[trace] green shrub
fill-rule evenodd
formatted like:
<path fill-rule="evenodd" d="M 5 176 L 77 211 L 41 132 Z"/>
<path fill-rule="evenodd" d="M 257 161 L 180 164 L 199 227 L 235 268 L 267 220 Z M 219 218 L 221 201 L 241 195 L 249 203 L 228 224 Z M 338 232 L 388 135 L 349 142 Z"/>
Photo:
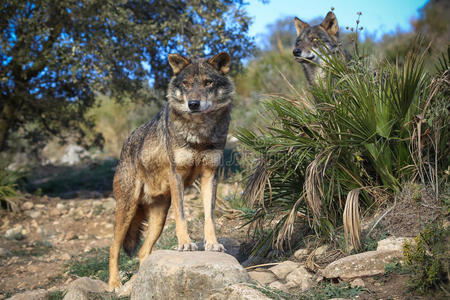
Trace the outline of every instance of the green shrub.
<path fill-rule="evenodd" d="M 406 242 L 403 247 L 404 260 L 412 274 L 409 280 L 411 287 L 419 292 L 424 293 L 433 288 L 437 288 L 445 283 L 448 283 L 448 277 L 450 269 L 449 246 L 449 236 L 450 230 L 443 228 L 442 224 L 431 224 L 426 226 L 414 240 L 414 243 Z"/>
<path fill-rule="evenodd" d="M 18 195 L 17 189 L 17 185 L 18 181 L 25 177 L 26 173 L 25 171 L 13 171 L 8 169 L 5 160 L 0 165 L 0 207 L 8 209 L 14 211 L 18 210 L 18 202 L 13 199 Z"/>
<path fill-rule="evenodd" d="M 448 57 L 443 58 L 436 74 L 428 74 L 423 67 L 424 53 L 419 53 L 413 46 L 401 67 L 387 63 L 377 64 L 368 56 L 355 55 L 350 64 L 339 55 L 322 57 L 326 62 L 323 68 L 327 78 L 310 88 L 310 94 L 304 97 L 286 98 L 274 97 L 264 103 L 265 113 L 262 117 L 266 126 L 254 130 L 240 129 L 236 136 L 254 156 L 256 166 L 243 194 L 255 210 L 253 217 L 254 224 L 271 224 L 268 234 L 273 236 L 273 242 L 279 249 L 287 245 L 298 215 L 306 219 L 318 235 L 334 239 L 336 228 L 342 224 L 346 201 L 351 204 L 345 215 L 345 226 L 355 248 L 359 247 L 359 210 L 365 211 L 373 206 L 375 197 L 381 193 L 400 191 L 402 183 L 418 176 L 427 184 L 437 178 L 447 168 L 450 155 L 448 144 L 450 118 L 448 110 L 438 109 L 436 122 L 429 122 L 426 117 L 432 107 L 448 106 L 449 83 L 448 78 L 449 70 Z"/>

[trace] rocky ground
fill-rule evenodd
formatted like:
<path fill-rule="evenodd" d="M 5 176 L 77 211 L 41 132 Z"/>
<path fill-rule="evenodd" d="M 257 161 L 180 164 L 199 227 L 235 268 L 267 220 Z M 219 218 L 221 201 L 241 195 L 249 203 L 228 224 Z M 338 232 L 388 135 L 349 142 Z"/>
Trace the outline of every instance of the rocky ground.
<path fill-rule="evenodd" d="M 26 294 L 24 299 L 61 299 L 67 290 L 71 293 L 70 284 L 95 287 L 86 289 L 89 293 L 100 292 L 104 293 L 101 298 L 97 298 L 89 294 L 88 299 L 126 299 L 106 293 L 106 287 L 99 281 L 91 282 L 89 278 L 107 280 L 107 248 L 112 241 L 115 202 L 112 197 L 105 197 L 97 193 L 87 194 L 82 197 L 67 199 L 45 196 L 41 197 L 28 195 L 19 203 L 20 211 L 13 213 L 0 209 L 0 300 L 16 294 L 33 291 L 41 296 Z M 245 268 L 250 278 L 211 295 L 212 299 L 226 299 L 232 295 L 240 299 L 329 299 L 333 298 L 360 299 L 430 299 L 443 297 L 439 295 L 417 295 L 408 290 L 406 282 L 408 275 L 400 272 L 386 272 L 386 264 L 395 269 L 395 259 L 401 259 L 401 246 L 404 239 L 396 239 L 391 236 L 414 237 L 420 228 L 419 223 L 432 222 L 438 218 L 440 209 L 432 199 L 424 197 L 417 205 L 407 205 L 408 200 L 400 199 L 392 211 L 401 210 L 393 214 L 387 214 L 374 232 L 378 237 L 387 233 L 390 238 L 378 244 L 378 249 L 348 257 L 338 249 L 326 244 L 319 247 L 298 249 L 289 256 L 275 258 L 269 263 Z M 221 200 L 218 204 L 217 215 L 217 231 L 230 253 L 242 262 L 245 258 L 241 245 L 246 239 L 247 228 L 241 226 L 246 222 L 238 214 Z M 202 204 L 194 187 L 188 190 L 185 203 L 192 237 L 195 241 L 202 241 Z M 176 243 L 173 218 L 171 212 L 165 230 L 158 244 L 158 249 L 171 249 Z M 241 191 L 239 185 L 221 184 L 219 188 L 219 198 L 224 199 Z M 127 260 L 129 274 L 121 273 L 124 283 L 137 269 L 137 260 Z M 409 225 L 410 231 L 404 231 Z"/>

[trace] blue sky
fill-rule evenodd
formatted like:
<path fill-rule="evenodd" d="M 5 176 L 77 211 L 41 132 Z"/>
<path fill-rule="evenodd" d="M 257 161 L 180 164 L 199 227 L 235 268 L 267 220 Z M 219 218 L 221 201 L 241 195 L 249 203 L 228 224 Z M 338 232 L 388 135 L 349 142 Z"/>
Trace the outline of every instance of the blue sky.
<path fill-rule="evenodd" d="M 354 26 L 357 17 L 356 13 L 361 10 L 362 14 L 359 24 L 365 28 L 363 32 L 375 34 L 378 39 L 383 33 L 395 32 L 397 28 L 406 31 L 411 30 L 410 20 L 418 15 L 418 10 L 426 4 L 427 0 L 335 0 L 331 1 L 325 0 L 271 0 L 268 4 L 264 4 L 257 0 L 249 0 L 247 10 L 250 16 L 253 17 L 253 23 L 250 28 L 250 36 L 256 36 L 258 42 L 258 35 L 264 34 L 267 30 L 266 26 L 271 23 L 280 18 L 290 16 L 298 16 L 302 21 L 307 21 L 319 16 L 325 16 L 332 6 L 333 7 L 340 27 L 345 29 L 345 26 Z"/>

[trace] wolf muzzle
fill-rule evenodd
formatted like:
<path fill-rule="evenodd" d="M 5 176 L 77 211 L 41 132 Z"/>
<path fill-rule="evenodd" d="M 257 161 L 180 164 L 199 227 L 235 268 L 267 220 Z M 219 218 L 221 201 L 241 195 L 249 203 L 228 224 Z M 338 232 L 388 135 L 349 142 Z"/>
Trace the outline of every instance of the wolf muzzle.
<path fill-rule="evenodd" d="M 200 101 L 198 100 L 190 100 L 189 102 L 188 100 L 188 105 L 189 109 L 193 112 L 198 112 L 200 108 Z"/>

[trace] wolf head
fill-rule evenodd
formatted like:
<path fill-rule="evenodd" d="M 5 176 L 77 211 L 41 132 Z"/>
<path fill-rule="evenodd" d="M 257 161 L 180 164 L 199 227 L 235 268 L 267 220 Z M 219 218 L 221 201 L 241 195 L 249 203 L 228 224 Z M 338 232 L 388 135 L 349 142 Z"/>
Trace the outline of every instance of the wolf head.
<path fill-rule="evenodd" d="M 293 52 L 294 58 L 297 62 L 301 63 L 304 67 L 308 81 L 311 83 L 317 80 L 317 65 L 323 64 L 319 54 L 325 51 L 329 53 L 334 53 L 338 51 L 338 33 L 339 29 L 336 17 L 333 12 L 329 12 L 321 24 L 315 26 L 311 26 L 307 23 L 300 20 L 299 18 L 295 17 L 295 27 L 297 32 L 297 36 Z"/>
<path fill-rule="evenodd" d="M 208 59 L 193 59 L 187 58 L 179 54 L 169 54 L 168 59 L 174 74 L 170 82 L 167 95 L 170 107 L 180 113 L 187 113 L 193 115 L 204 115 L 216 111 L 229 106 L 234 92 L 234 87 L 231 79 L 227 76 L 230 66 L 230 57 L 226 52 L 222 52 Z"/>

